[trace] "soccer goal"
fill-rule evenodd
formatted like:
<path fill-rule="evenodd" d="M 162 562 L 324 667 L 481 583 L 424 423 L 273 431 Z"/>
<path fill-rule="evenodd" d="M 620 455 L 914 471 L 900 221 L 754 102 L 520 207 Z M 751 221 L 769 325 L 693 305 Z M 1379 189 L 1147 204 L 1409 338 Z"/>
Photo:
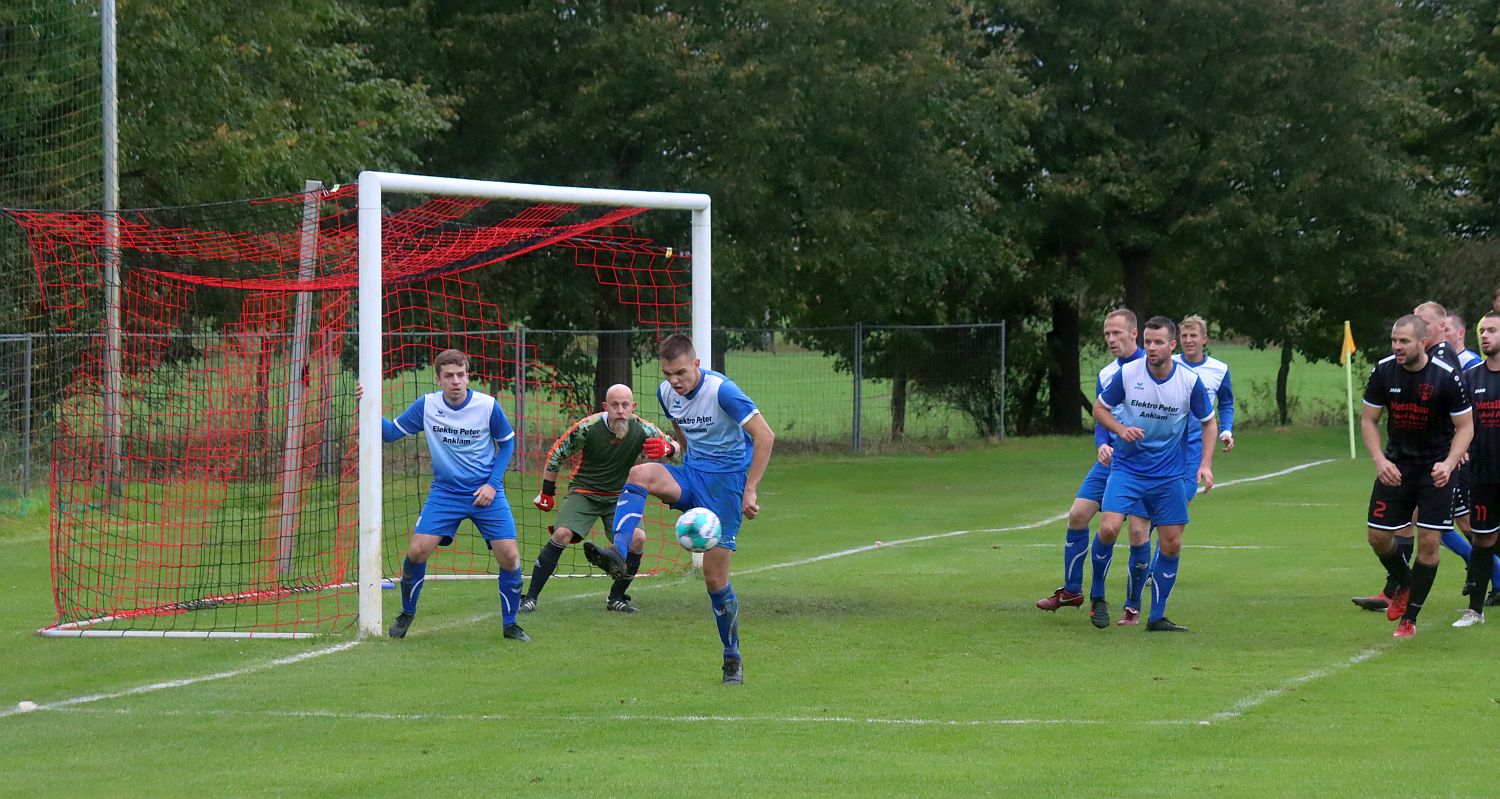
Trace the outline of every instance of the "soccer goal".
<path fill-rule="evenodd" d="M 434 387 L 430 364 L 435 353 L 453 346 L 471 358 L 471 388 L 498 396 L 519 435 L 505 490 L 521 531 L 523 568 L 547 536 L 548 517 L 530 506 L 550 443 L 577 418 L 597 408 L 595 395 L 608 381 L 634 384 L 642 416 L 659 417 L 653 344 L 672 332 L 689 332 L 705 362 L 711 355 L 710 201 L 707 195 L 561 187 L 365 172 L 357 184 L 257 200 L 202 206 L 103 213 L 8 210 L 30 250 L 34 267 L 21 290 L 42 313 L 37 362 L 55 383 L 50 473 L 52 577 L 57 616 L 41 633 L 61 636 L 294 637 L 352 630 L 381 633 L 382 585 L 398 568 L 430 475 L 422 438 L 383 448 L 379 423 Z M 432 558 L 429 576 L 493 575 L 494 560 L 466 524 L 454 545 Z M 645 573 L 687 568 L 688 556 L 675 542 L 659 505 L 649 515 Z M 548 327 L 518 325 L 505 311 L 523 304 Z M 355 408 L 355 381 L 369 389 Z"/>

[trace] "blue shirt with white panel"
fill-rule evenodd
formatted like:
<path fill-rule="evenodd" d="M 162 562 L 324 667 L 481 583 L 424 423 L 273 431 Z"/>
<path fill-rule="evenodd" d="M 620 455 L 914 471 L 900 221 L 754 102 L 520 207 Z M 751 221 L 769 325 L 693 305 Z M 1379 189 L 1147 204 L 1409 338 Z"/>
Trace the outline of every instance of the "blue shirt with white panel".
<path fill-rule="evenodd" d="M 699 384 L 685 396 L 677 393 L 666 380 L 658 388 L 658 398 L 664 413 L 683 433 L 688 443 L 683 465 L 707 473 L 723 473 L 744 472 L 748 468 L 753 450 L 752 440 L 742 427 L 760 412 L 753 401 L 728 377 L 716 371 L 702 368 Z"/>
<path fill-rule="evenodd" d="M 503 494 L 503 475 L 512 454 L 515 433 L 497 400 L 489 395 L 468 390 L 465 401 L 457 406 L 448 404 L 442 391 L 431 392 L 417 399 L 395 421 L 383 419 L 383 440 L 388 443 L 419 432 L 425 433 L 433 470 L 433 488 L 471 493 L 487 483 Z"/>
<path fill-rule="evenodd" d="M 1214 411 L 1203 381 L 1196 372 L 1172 360 L 1172 371 L 1161 381 L 1152 375 L 1145 358 L 1125 364 L 1100 396 L 1103 403 L 1114 411 L 1122 424 L 1143 429 L 1146 435 L 1137 442 L 1117 441 L 1113 456 L 1113 470 L 1147 478 L 1179 476 L 1184 472 L 1188 450 L 1186 432 L 1188 428 L 1212 419 Z"/>
<path fill-rule="evenodd" d="M 1220 434 L 1233 431 L 1234 411 L 1234 397 L 1228 365 L 1219 359 L 1205 355 L 1199 363 L 1189 362 L 1182 353 L 1177 353 L 1172 357 L 1177 363 L 1187 366 L 1199 375 L 1218 415 L 1218 425 Z M 1201 458 L 1203 442 L 1201 425 L 1188 424 L 1187 431 L 1189 451 L 1186 455 L 1186 470 L 1194 476 Z"/>

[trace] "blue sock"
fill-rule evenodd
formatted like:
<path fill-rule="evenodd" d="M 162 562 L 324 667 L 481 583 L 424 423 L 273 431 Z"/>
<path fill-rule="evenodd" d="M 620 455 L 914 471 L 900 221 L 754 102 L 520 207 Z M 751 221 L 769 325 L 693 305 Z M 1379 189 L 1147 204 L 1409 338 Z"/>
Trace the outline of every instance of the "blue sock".
<path fill-rule="evenodd" d="M 1472 552 L 1472 546 L 1466 537 L 1455 528 L 1442 530 L 1441 539 L 1441 544 L 1457 554 L 1467 562 Z"/>
<path fill-rule="evenodd" d="M 614 515 L 612 544 L 622 558 L 628 557 L 628 548 L 636 528 L 641 526 L 648 493 L 645 487 L 632 483 L 625 483 L 617 501 Z"/>
<path fill-rule="evenodd" d="M 1125 606 L 1139 611 L 1144 587 L 1151 568 L 1150 542 L 1137 545 L 1131 545 L 1130 549 Z"/>
<path fill-rule="evenodd" d="M 519 567 L 511 570 L 501 570 L 498 579 L 498 590 L 502 608 L 503 624 L 507 626 L 516 623 L 522 583 L 522 573 Z"/>
<path fill-rule="evenodd" d="M 1115 545 L 1103 543 L 1096 533 L 1093 542 L 1092 548 L 1093 558 L 1093 566 L 1090 595 L 1090 599 L 1104 599 L 1106 592 L 1106 578 L 1111 564 Z"/>
<path fill-rule="evenodd" d="M 1176 580 L 1179 566 L 1179 557 L 1167 556 L 1158 549 L 1151 572 L 1153 595 L 1150 614 L 1148 621 L 1155 621 L 1164 617 L 1167 603 L 1171 592 Z"/>
<path fill-rule="evenodd" d="M 1395 539 L 1396 550 L 1409 567 L 1413 561 L 1414 549 L 1414 536 L 1397 536 Z"/>
<path fill-rule="evenodd" d="M 709 593 L 718 630 L 724 649 L 724 657 L 739 657 L 739 645 L 737 621 L 738 613 L 737 599 L 730 584 L 726 584 L 720 591 Z"/>
<path fill-rule="evenodd" d="M 414 563 L 406 557 L 403 561 L 403 574 L 400 584 L 402 612 L 410 614 L 415 614 L 420 593 L 425 582 L 426 562 Z"/>
<path fill-rule="evenodd" d="M 1494 559 L 1495 563 L 1492 572 L 1492 576 L 1491 578 L 1493 590 L 1500 591 L 1500 556 L 1496 556 Z"/>
<path fill-rule="evenodd" d="M 1064 561 L 1064 580 L 1063 589 L 1071 593 L 1081 593 L 1084 559 L 1087 555 L 1089 544 L 1089 528 L 1076 529 L 1068 527 L 1065 540 Z"/>

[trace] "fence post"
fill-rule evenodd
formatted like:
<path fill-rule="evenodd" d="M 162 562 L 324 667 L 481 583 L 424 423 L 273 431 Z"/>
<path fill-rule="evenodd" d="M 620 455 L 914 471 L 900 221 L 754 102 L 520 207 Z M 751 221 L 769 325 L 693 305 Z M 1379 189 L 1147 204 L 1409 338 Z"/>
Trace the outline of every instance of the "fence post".
<path fill-rule="evenodd" d="M 25 341 L 23 360 L 23 369 L 24 379 L 22 413 L 22 436 L 23 456 L 21 494 L 23 498 L 28 498 L 32 451 L 31 433 L 33 384 L 32 380 L 33 344 L 34 334 L 27 334 Z"/>
<path fill-rule="evenodd" d="M 1005 412 L 1007 393 L 1006 353 L 1007 333 L 1007 321 L 1002 319 L 1000 325 L 1000 363 L 999 384 L 998 433 L 1001 440 L 1005 440 Z"/>
<path fill-rule="evenodd" d="M 862 379 L 863 346 L 862 322 L 856 322 L 853 327 L 854 343 L 852 364 L 853 382 L 852 450 L 857 453 L 862 449 Z"/>

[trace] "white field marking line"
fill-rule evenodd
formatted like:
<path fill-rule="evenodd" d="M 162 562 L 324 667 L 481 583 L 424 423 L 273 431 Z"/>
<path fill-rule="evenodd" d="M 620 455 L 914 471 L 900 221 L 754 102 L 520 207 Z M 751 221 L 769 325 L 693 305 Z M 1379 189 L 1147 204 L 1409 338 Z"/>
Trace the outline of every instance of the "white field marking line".
<path fill-rule="evenodd" d="M 1390 649 L 1390 644 L 1382 647 L 1365 650 L 1345 660 L 1327 667 L 1320 668 L 1295 677 L 1276 687 L 1250 695 L 1238 701 L 1228 709 L 1214 714 L 1198 724 L 1202 725 L 1233 720 L 1256 708 L 1282 696 L 1305 684 L 1349 669 L 1359 664 L 1374 658 Z"/>
<path fill-rule="evenodd" d="M 638 723 L 760 723 L 783 724 L 840 724 L 908 726 L 986 727 L 1001 726 L 1092 726 L 1121 723 L 1122 720 L 1009 718 L 1005 719 L 952 719 L 831 716 L 704 715 L 608 714 L 603 716 L 558 714 L 537 715 L 424 713 L 406 714 L 383 712 L 296 711 L 274 710 L 252 711 L 222 710 L 185 711 L 181 710 L 99 709 L 68 708 L 62 712 L 104 715 L 181 717 L 258 717 L 371 721 L 434 722 L 505 722 L 546 721 L 570 723 L 623 722 Z M 1127 723 L 1155 726 L 1183 726 L 1198 724 L 1193 720 L 1127 720 Z"/>
<path fill-rule="evenodd" d="M 27 545 L 45 542 L 49 540 L 49 535 L 41 535 L 27 536 L 0 540 L 0 546 L 16 545 L 27 544 Z"/>
<path fill-rule="evenodd" d="M 977 533 L 996 533 L 1013 532 L 1034 529 L 1067 519 L 1067 513 L 1061 513 L 1036 522 L 1022 525 L 994 528 L 983 528 L 953 531 L 882 542 L 787 562 L 748 569 L 734 571 L 734 577 L 785 568 L 795 567 L 894 546 L 918 543 Z M 1270 473 L 1232 480 L 1217 484 L 1215 488 L 1221 488 L 1271 479 L 1333 462 L 1335 459 L 1321 459 Z"/>
<path fill-rule="evenodd" d="M 35 709 L 24 711 L 14 708 L 0 709 L 0 718 L 43 710 L 54 710 L 95 702 L 140 695 L 207 682 L 228 679 L 345 651 L 369 640 L 362 638 L 228 671 L 149 684 L 114 692 L 87 695 L 38 704 Z M 1033 529 L 1064 519 L 1067 514 L 1063 513 L 1034 523 L 1010 527 L 955 531 L 888 542 L 884 546 L 913 543 L 979 532 L 1006 532 Z M 813 557 L 735 572 L 736 576 L 813 563 L 876 549 L 874 544 Z M 1261 475 L 1229 481 L 1219 485 L 1226 486 L 1269 479 L 1327 463 L 1334 459 L 1324 459 Z M 473 624 L 493 617 L 495 613 L 490 612 L 434 626 L 428 629 L 439 630 Z M 590 594 L 569 594 L 563 599 L 585 599 Z"/>
<path fill-rule="evenodd" d="M 1262 550 L 1285 549 L 1285 547 L 1270 545 L 1213 545 L 1183 544 L 1181 548 L 1188 549 L 1233 550 Z M 992 545 L 996 547 L 1015 548 L 1036 548 L 1057 549 L 1057 543 L 1017 543 L 1003 542 Z"/>

